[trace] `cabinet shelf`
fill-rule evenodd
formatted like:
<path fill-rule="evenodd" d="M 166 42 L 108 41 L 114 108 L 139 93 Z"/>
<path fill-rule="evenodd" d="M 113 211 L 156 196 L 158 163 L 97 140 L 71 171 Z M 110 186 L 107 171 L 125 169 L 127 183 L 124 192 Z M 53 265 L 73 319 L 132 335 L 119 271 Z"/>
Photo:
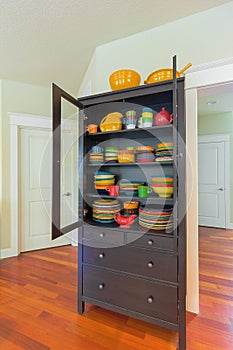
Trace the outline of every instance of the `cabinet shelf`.
<path fill-rule="evenodd" d="M 155 126 L 148 128 L 143 128 L 127 129 L 112 131 L 103 132 L 91 133 L 86 133 L 86 137 L 94 139 L 104 139 L 121 137 L 125 136 L 131 139 L 136 138 L 144 138 L 148 136 L 148 132 L 154 135 L 158 134 L 159 136 L 162 132 L 163 136 L 166 136 L 170 134 L 171 134 L 173 127 L 172 123 L 168 125 L 160 126 Z"/>
<path fill-rule="evenodd" d="M 172 159 L 171 161 L 161 162 L 144 162 L 137 163 L 139 162 L 129 163 L 131 162 L 125 163 L 106 163 L 94 164 L 88 163 L 88 166 L 93 167 L 111 167 L 134 166 L 150 166 L 169 165 L 173 165 L 174 161 Z"/>
<path fill-rule="evenodd" d="M 100 197 L 103 199 L 110 199 L 129 200 L 139 201 L 143 203 L 152 204 L 169 205 L 173 205 L 173 198 L 166 198 L 154 197 L 150 197 L 150 196 L 146 198 L 135 196 L 128 196 L 120 195 L 118 196 L 102 195 L 90 193 L 87 193 L 86 196 L 91 198 L 95 198 L 99 199 Z"/>
<path fill-rule="evenodd" d="M 141 226 L 136 222 L 129 227 L 131 228 L 126 228 L 122 227 L 122 229 L 116 222 L 105 224 L 96 222 L 91 219 L 89 219 L 84 221 L 84 223 L 87 225 L 95 226 L 104 228 L 108 228 L 114 230 L 126 232 L 124 231 L 131 232 L 139 233 L 143 234 L 147 233 L 159 235 L 165 236 L 163 235 L 173 236 L 174 234 L 174 232 L 173 231 L 169 232 L 165 230 L 158 230 L 148 229 Z"/>

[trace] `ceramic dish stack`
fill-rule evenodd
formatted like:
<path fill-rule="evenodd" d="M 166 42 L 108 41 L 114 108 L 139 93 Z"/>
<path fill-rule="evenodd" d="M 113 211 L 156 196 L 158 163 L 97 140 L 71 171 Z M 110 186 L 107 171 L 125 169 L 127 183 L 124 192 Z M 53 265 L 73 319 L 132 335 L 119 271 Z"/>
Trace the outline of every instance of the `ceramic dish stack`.
<path fill-rule="evenodd" d="M 138 186 L 140 185 L 144 185 L 144 182 L 134 181 L 125 180 L 121 180 L 120 185 L 120 190 L 124 195 L 131 196 L 137 196 L 138 194 Z"/>
<path fill-rule="evenodd" d="M 116 148 L 110 147 L 106 147 L 105 150 L 105 163 L 118 163 L 118 149 Z"/>
<path fill-rule="evenodd" d="M 92 164 L 99 164 L 103 163 L 104 158 L 103 153 L 104 152 L 90 152 L 89 155 L 89 162 Z"/>
<path fill-rule="evenodd" d="M 171 230 L 172 228 L 173 221 L 172 220 L 172 208 L 165 208 L 167 209 L 161 208 L 154 208 L 147 206 L 149 207 L 141 208 L 139 210 L 139 225 L 140 225 L 145 228 L 153 230 Z"/>
<path fill-rule="evenodd" d="M 134 150 L 129 150 L 125 149 L 127 150 L 119 150 L 118 153 L 118 162 L 121 163 L 133 163 L 135 161 L 135 157 Z"/>
<path fill-rule="evenodd" d="M 115 222 L 114 218 L 114 214 L 120 212 L 120 205 L 118 201 L 116 200 L 105 199 L 101 200 L 95 200 L 92 206 L 93 207 L 92 211 L 93 221 L 98 222 L 104 224 L 112 223 Z"/>
<path fill-rule="evenodd" d="M 154 152 L 155 151 L 154 147 L 148 146 L 140 146 L 138 147 L 137 148 L 137 161 L 138 163 L 153 162 L 155 161 L 155 157 Z"/>
<path fill-rule="evenodd" d="M 159 197 L 164 198 L 168 198 L 172 197 L 173 193 L 173 177 L 169 176 L 166 176 L 162 177 L 152 177 L 151 182 L 151 187 L 153 190 Z"/>
<path fill-rule="evenodd" d="M 156 154 L 156 162 L 164 162 L 173 160 L 173 143 L 165 142 L 167 143 L 160 143 L 157 145 Z"/>
<path fill-rule="evenodd" d="M 94 182 L 95 188 L 98 192 L 100 195 L 104 195 L 108 194 L 107 189 L 106 191 L 107 187 L 108 187 L 115 184 L 115 175 L 109 172 L 96 172 L 94 176 Z"/>

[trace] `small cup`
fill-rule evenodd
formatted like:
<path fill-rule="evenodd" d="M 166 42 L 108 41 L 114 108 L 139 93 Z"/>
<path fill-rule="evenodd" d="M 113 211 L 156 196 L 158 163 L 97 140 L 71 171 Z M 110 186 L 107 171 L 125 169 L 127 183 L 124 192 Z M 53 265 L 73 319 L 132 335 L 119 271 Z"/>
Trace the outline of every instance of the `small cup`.
<path fill-rule="evenodd" d="M 144 186 L 140 185 L 142 186 L 138 186 L 138 197 L 145 198 L 147 198 L 149 193 L 153 192 L 152 191 L 152 189 L 148 186 Z"/>
<path fill-rule="evenodd" d="M 109 193 L 110 196 L 118 196 L 119 194 L 119 186 L 115 185 L 112 185 L 106 188 L 106 189 Z"/>
<path fill-rule="evenodd" d="M 103 152 L 103 148 L 99 146 L 93 146 L 92 148 L 92 152 L 97 153 Z"/>
<path fill-rule="evenodd" d="M 126 117 L 135 117 L 136 115 L 136 111 L 134 110 L 130 110 L 126 112 Z"/>
<path fill-rule="evenodd" d="M 153 123 L 153 113 L 151 112 L 143 112 L 142 115 L 142 123 L 143 127 L 152 127 Z"/>
<path fill-rule="evenodd" d="M 96 133 L 98 129 L 98 125 L 94 124 L 89 124 L 87 127 L 87 131 L 90 133 Z"/>

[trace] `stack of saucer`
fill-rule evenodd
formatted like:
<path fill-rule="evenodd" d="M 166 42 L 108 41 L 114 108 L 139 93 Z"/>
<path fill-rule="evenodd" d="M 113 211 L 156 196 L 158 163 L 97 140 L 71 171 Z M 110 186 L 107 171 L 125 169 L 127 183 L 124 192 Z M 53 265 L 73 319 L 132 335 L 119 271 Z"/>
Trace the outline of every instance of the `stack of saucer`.
<path fill-rule="evenodd" d="M 117 163 L 118 161 L 118 149 L 116 148 L 110 147 L 106 147 L 105 150 L 105 163 Z"/>
<path fill-rule="evenodd" d="M 160 143 L 157 145 L 156 154 L 156 162 L 162 162 L 171 161 L 173 158 L 173 143 L 171 142 L 168 142 L 164 143 Z"/>
<path fill-rule="evenodd" d="M 104 200 L 95 200 L 92 206 L 94 208 L 92 209 L 93 215 L 93 220 L 100 223 L 105 224 L 116 222 L 114 220 L 114 214 L 118 212 L 120 212 L 120 205 L 118 201 L 116 200 L 106 199 L 102 199 Z"/>
<path fill-rule="evenodd" d="M 121 180 L 120 183 L 120 190 L 124 195 L 131 196 L 137 196 L 138 194 L 138 186 L 143 185 L 144 185 L 144 182 L 137 181 Z"/>
<path fill-rule="evenodd" d="M 103 148 L 102 148 L 98 146 L 93 146 L 91 152 L 89 152 L 89 160 L 91 164 L 99 164 L 103 163 L 104 157 L 103 152 Z"/>
<path fill-rule="evenodd" d="M 150 162 L 154 162 L 155 160 L 154 149 L 155 151 L 154 147 L 148 146 L 139 146 L 137 149 L 137 162 L 140 163 Z"/>

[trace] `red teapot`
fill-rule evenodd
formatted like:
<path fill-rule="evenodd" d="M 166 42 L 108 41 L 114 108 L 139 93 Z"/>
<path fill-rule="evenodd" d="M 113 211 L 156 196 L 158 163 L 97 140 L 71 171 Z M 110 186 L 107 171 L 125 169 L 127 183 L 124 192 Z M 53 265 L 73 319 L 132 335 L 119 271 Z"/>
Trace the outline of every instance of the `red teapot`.
<path fill-rule="evenodd" d="M 173 119 L 171 114 L 167 111 L 166 111 L 165 107 L 162 107 L 162 110 L 158 113 L 157 114 L 154 118 L 154 125 L 159 126 L 168 125 L 166 124 L 172 123 Z"/>
<path fill-rule="evenodd" d="M 120 225 L 120 228 L 130 228 L 130 225 L 133 224 L 134 220 L 137 216 L 136 214 L 130 215 L 131 216 L 126 216 L 122 215 L 118 212 L 119 213 L 115 213 L 114 216 L 115 221 Z"/>

